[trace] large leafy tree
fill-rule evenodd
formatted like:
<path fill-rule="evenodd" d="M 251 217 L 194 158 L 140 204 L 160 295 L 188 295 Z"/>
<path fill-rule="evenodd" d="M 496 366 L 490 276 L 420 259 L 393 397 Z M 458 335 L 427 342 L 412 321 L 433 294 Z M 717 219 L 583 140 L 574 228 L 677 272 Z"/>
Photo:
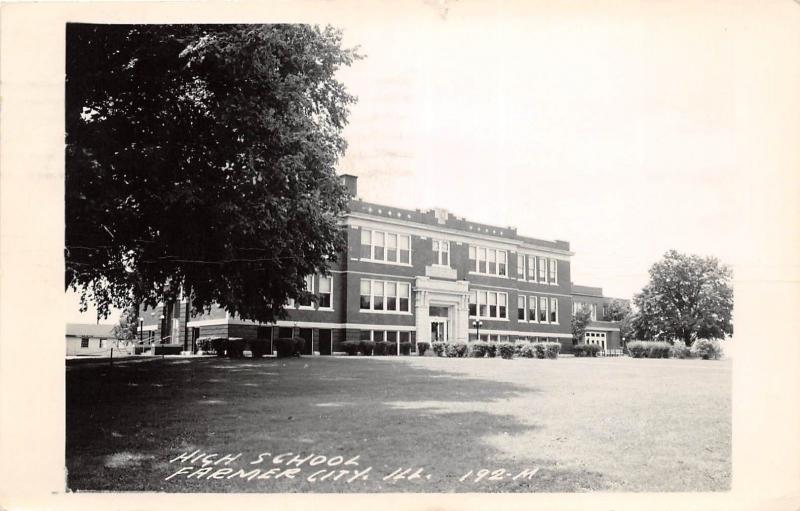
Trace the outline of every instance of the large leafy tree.
<path fill-rule="evenodd" d="M 606 315 L 604 318 L 605 321 L 621 321 L 631 313 L 630 304 L 627 300 L 614 299 L 611 300 L 606 309 Z"/>
<path fill-rule="evenodd" d="M 342 247 L 343 237 L 339 221 L 348 199 L 334 172 L 346 144 L 340 133 L 347 122 L 348 108 L 355 100 L 335 77 L 336 70 L 359 57 L 353 50 L 343 48 L 339 30 L 302 25 L 67 25 L 66 100 L 66 287 L 80 291 L 83 306 L 93 300 L 100 315 L 132 302 L 153 307 L 159 302 L 173 303 L 180 291 L 190 294 L 196 311 L 217 303 L 232 314 L 266 322 L 282 315 L 285 300 L 303 296 L 304 275 L 324 271 Z"/>
<path fill-rule="evenodd" d="M 591 310 L 588 306 L 584 306 L 577 309 L 572 318 L 571 322 L 571 326 L 573 338 L 573 344 L 579 344 L 584 342 L 584 335 L 587 327 L 591 321 Z"/>
<path fill-rule="evenodd" d="M 633 319 L 634 335 L 639 338 L 665 340 L 669 342 L 680 340 L 689 346 L 698 338 L 718 339 L 732 333 L 733 290 L 731 284 L 732 270 L 715 258 L 681 254 L 672 249 L 650 268 L 650 282 L 633 298 L 637 311 Z"/>

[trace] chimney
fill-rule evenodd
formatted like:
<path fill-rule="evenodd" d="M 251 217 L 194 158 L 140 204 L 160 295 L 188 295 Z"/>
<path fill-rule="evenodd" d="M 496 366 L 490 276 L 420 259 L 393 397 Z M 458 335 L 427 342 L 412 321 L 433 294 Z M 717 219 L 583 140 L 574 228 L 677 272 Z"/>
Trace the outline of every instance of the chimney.
<path fill-rule="evenodd" d="M 348 192 L 354 199 L 357 195 L 357 181 L 358 177 L 354 175 L 348 174 L 341 174 L 340 177 L 341 181 L 346 187 Z"/>

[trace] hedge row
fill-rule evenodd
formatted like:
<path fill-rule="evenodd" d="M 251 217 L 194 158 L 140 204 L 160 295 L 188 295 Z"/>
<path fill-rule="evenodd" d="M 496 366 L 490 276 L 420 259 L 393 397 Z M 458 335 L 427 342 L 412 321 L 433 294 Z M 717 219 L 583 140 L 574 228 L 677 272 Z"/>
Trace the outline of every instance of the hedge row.
<path fill-rule="evenodd" d="M 666 342 L 654 341 L 634 341 L 627 344 L 628 353 L 634 358 L 676 358 L 680 359 L 699 358 L 706 360 L 712 359 L 715 360 L 720 358 L 722 354 L 722 350 L 720 342 L 706 339 L 699 339 L 692 344 L 691 348 L 686 346 L 679 341 L 672 345 Z"/>
<path fill-rule="evenodd" d="M 523 342 L 518 343 L 506 342 L 495 342 L 489 343 L 481 341 L 468 343 L 456 343 L 434 342 L 431 347 L 437 356 L 453 358 L 465 357 L 480 358 L 494 358 L 498 356 L 505 359 L 511 359 L 515 357 L 526 358 L 557 359 L 561 346 L 559 342 L 543 342 L 539 343 Z"/>

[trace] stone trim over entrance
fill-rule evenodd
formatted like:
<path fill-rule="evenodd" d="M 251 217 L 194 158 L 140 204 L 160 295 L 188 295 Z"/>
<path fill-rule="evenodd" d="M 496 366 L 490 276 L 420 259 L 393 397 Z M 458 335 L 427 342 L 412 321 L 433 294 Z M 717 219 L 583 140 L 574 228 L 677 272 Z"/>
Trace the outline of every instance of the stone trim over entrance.
<path fill-rule="evenodd" d="M 415 294 L 415 322 L 418 342 L 431 342 L 431 327 L 429 313 L 430 305 L 449 308 L 448 318 L 450 322 L 450 328 L 449 337 L 451 342 L 466 342 L 468 334 L 468 307 L 469 285 L 468 281 L 454 281 L 438 280 L 425 276 L 417 276 L 413 290 Z"/>

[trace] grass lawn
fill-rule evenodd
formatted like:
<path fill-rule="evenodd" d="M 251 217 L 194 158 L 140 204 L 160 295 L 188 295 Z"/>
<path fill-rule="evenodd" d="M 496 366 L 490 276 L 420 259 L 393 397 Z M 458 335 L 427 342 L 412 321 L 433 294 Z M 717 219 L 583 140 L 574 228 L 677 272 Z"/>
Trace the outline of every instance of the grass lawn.
<path fill-rule="evenodd" d="M 137 363 L 67 365 L 67 448 L 68 487 L 73 490 L 204 492 L 450 492 L 659 491 L 719 491 L 729 489 L 731 464 L 731 361 L 562 358 L 558 360 L 449 359 L 428 357 L 354 358 L 342 357 L 306 357 L 298 359 L 168 359 Z M 169 461 L 193 451 L 240 456 L 227 464 L 208 457 L 208 471 L 197 472 L 203 460 Z M 412 469 L 404 479 L 384 479 L 398 469 Z M 407 477 L 421 468 L 414 479 Z"/>

